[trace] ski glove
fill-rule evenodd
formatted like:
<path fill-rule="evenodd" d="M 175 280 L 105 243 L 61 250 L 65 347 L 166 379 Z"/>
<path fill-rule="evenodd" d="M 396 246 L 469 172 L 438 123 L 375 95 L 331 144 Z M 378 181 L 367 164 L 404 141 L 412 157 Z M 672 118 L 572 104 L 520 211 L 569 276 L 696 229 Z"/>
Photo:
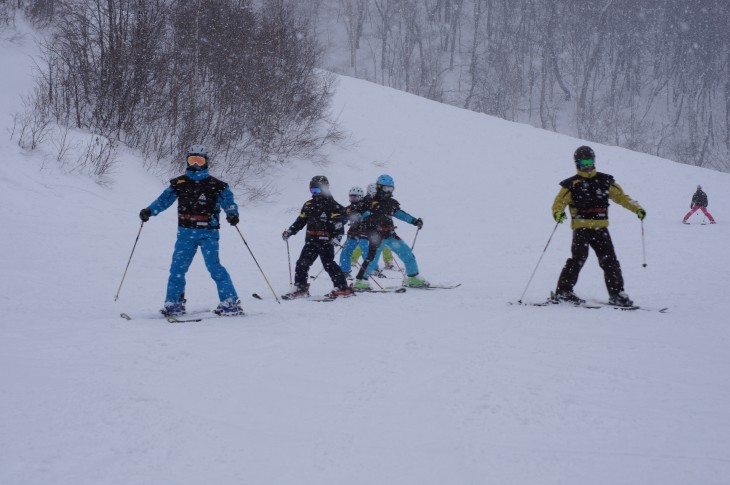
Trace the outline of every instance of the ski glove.
<path fill-rule="evenodd" d="M 643 221 L 646 216 L 646 212 L 642 207 L 635 212 L 638 218 Z"/>
<path fill-rule="evenodd" d="M 422 229 L 423 225 L 423 222 L 421 218 L 417 218 L 411 223 L 420 229 Z"/>
<path fill-rule="evenodd" d="M 226 215 L 226 217 L 227 221 L 231 224 L 229 225 L 236 226 L 239 222 L 239 216 L 234 213 L 230 213 Z"/>
<path fill-rule="evenodd" d="M 282 234 L 282 239 L 285 241 L 289 240 L 288 239 L 292 234 L 287 228 Z"/>
<path fill-rule="evenodd" d="M 567 216 L 565 212 L 561 211 L 559 212 L 555 212 L 553 215 L 554 219 L 557 223 L 561 223 L 567 219 Z"/>
<path fill-rule="evenodd" d="M 143 222 L 147 222 L 152 214 L 151 210 L 149 208 L 145 208 L 140 211 L 139 216 L 140 218 Z"/>

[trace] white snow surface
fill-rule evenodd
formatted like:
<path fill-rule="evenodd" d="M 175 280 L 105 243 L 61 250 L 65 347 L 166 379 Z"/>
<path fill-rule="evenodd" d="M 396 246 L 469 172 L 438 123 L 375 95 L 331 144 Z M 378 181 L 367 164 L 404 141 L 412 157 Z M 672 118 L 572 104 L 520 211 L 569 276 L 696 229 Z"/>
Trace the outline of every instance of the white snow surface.
<path fill-rule="evenodd" d="M 730 333 L 726 308 L 730 265 L 727 244 L 730 234 L 730 176 L 596 143 L 598 170 L 613 174 L 624 189 L 646 208 L 645 235 L 647 268 L 643 268 L 641 225 L 634 214 L 612 204 L 611 231 L 631 298 L 647 308 L 670 307 L 669 313 L 507 305 L 519 299 L 554 227 L 549 208 L 562 180 L 573 174 L 572 153 L 583 141 L 436 103 L 359 80 L 341 77 L 333 108 L 354 143 L 348 149 L 329 148 L 332 165 L 320 168 L 300 161 L 272 176 L 278 192 L 267 202 L 249 204 L 239 196 L 242 233 L 278 294 L 290 290 L 286 246 L 280 236 L 308 197 L 307 182 L 315 173 L 328 175 L 336 198 L 345 204 L 350 185 L 365 186 L 383 172 L 393 176 L 403 209 L 425 221 L 414 248 L 423 276 L 435 283 L 462 282 L 460 289 L 359 296 L 327 304 L 302 301 L 277 303 L 237 232 L 226 224 L 221 230 L 221 257 L 234 281 L 248 316 L 171 325 L 156 313 L 162 304 L 176 229 L 175 207 L 144 225 L 118 302 L 113 300 L 140 225 L 137 213 L 163 191 L 167 181 L 144 170 L 139 156 L 125 152 L 108 187 L 60 169 L 48 144 L 32 154 L 22 151 L 9 136 L 20 95 L 29 85 L 34 45 L 27 35 L 21 42 L 1 41 L 0 58 L 7 67 L 0 79 L 0 146 L 5 164 L 0 183 L 3 212 L 0 261 L 0 484 L 353 484 L 721 485 L 730 483 Z M 557 229 L 524 299 L 538 302 L 548 296 L 569 253 L 571 230 L 566 223 Z M 188 274 L 188 310 L 212 309 L 217 303 L 215 288 L 198 254 Z M 680 224 L 698 182 L 708 194 L 717 225 Z M 601 271 L 592 253 L 575 290 L 590 300 L 607 300 Z M 312 284 L 312 294 L 324 294 L 332 286 L 325 274 Z M 290 240 L 293 264 L 304 241 L 302 232 Z M 416 228 L 400 223 L 398 233 L 410 244 Z"/>

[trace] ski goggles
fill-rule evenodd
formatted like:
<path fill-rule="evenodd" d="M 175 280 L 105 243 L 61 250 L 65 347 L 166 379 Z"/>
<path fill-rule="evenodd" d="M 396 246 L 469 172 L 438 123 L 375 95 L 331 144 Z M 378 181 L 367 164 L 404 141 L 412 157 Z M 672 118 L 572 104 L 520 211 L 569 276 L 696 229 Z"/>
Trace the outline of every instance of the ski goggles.
<path fill-rule="evenodd" d="M 579 163 L 580 167 L 583 168 L 593 167 L 595 162 L 594 161 L 593 159 L 582 159 L 584 160 L 580 160 Z"/>
<path fill-rule="evenodd" d="M 351 194 L 350 196 L 349 194 L 349 200 L 352 201 L 356 201 L 360 200 L 361 197 L 359 195 L 355 194 Z"/>
<path fill-rule="evenodd" d="M 310 187 L 310 193 L 313 194 L 320 194 L 322 193 L 322 189 L 319 187 Z"/>
<path fill-rule="evenodd" d="M 391 193 L 394 191 L 394 187 L 392 186 L 382 186 L 381 184 L 380 189 L 385 193 Z"/>
<path fill-rule="evenodd" d="M 207 161 L 206 157 L 200 156 L 189 156 L 188 155 L 187 160 L 188 165 L 192 165 L 202 167 L 206 165 Z"/>

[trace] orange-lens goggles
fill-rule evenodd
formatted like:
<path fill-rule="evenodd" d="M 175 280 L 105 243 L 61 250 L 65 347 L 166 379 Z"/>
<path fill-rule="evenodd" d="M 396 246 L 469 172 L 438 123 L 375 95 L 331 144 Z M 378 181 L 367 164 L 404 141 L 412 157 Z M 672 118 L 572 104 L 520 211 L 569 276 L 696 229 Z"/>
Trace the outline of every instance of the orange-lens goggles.
<path fill-rule="evenodd" d="M 204 166 L 207 162 L 206 158 L 201 156 L 188 156 L 187 158 L 187 162 L 189 165 Z"/>

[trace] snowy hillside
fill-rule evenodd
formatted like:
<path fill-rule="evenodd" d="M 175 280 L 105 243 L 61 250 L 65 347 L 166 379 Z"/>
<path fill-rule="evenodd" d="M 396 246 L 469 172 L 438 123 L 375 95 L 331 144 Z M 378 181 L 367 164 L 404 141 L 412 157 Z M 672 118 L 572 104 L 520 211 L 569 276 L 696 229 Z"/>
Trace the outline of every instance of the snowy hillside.
<path fill-rule="evenodd" d="M 630 297 L 646 308 L 670 307 L 669 313 L 508 306 L 520 296 L 554 226 L 549 210 L 560 180 L 573 174 L 572 153 L 583 141 L 465 111 L 353 79 L 341 78 L 333 109 L 356 143 L 349 149 L 331 149 L 332 166 L 320 169 L 301 162 L 271 176 L 278 191 L 269 203 L 241 204 L 240 230 L 278 293 L 290 289 L 286 248 L 280 237 L 308 196 L 307 182 L 314 174 L 326 174 L 340 203 L 351 185 L 365 186 L 383 172 L 393 176 L 402 208 L 425 222 L 414 249 L 424 276 L 433 282 L 462 282 L 456 290 L 359 296 L 326 304 L 303 301 L 276 303 L 237 232 L 226 225 L 221 231 L 221 257 L 241 295 L 247 317 L 174 325 L 159 318 L 175 235 L 175 210 L 171 209 L 144 225 L 119 301 L 113 300 L 140 225 L 137 214 L 166 188 L 166 180 L 145 172 L 133 153 L 125 154 L 109 188 L 58 169 L 48 147 L 28 155 L 8 137 L 20 92 L 29 85 L 32 49 L 28 38 L 22 46 L 1 41 L 0 57 L 10 68 L 0 79 L 0 145 L 6 165 L 0 184 L 4 226 L 0 244 L 0 484 L 349 484 L 720 485 L 730 483 L 730 329 L 725 304 L 730 278 L 730 176 L 595 143 L 598 170 L 613 174 L 624 189 L 645 207 L 646 268 L 642 267 L 641 225 L 635 215 L 613 204 L 610 227 Z M 558 228 L 524 300 L 541 301 L 552 291 L 569 251 L 571 231 L 567 223 Z M 198 254 L 187 279 L 188 310 L 210 309 L 217 303 L 215 289 Z M 697 183 L 704 187 L 718 225 L 680 224 Z M 607 299 L 601 271 L 592 253 L 575 290 L 590 301 Z M 328 292 L 332 285 L 324 274 L 311 285 L 314 294 Z M 290 240 L 293 264 L 304 240 L 301 233 Z M 397 232 L 411 243 L 416 229 L 403 223 Z"/>

